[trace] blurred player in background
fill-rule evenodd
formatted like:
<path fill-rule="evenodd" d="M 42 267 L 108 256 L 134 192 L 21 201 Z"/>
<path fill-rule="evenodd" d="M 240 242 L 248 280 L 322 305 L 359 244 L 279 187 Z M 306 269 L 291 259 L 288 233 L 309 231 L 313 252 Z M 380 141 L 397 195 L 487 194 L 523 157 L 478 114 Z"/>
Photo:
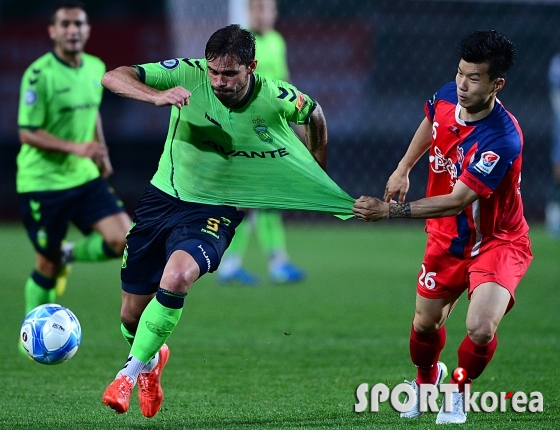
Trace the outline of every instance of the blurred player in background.
<path fill-rule="evenodd" d="M 131 67 L 120 67 L 105 74 L 102 84 L 116 94 L 161 106 L 172 106 L 168 135 L 158 168 L 136 209 L 132 227 L 129 233 L 121 274 L 122 287 L 121 330 L 131 349 L 127 362 L 103 394 L 102 402 L 120 414 L 128 411 L 131 392 L 137 383 L 141 410 L 144 416 L 151 417 L 157 413 L 162 403 L 161 373 L 169 357 L 169 349 L 165 343 L 179 322 L 188 290 L 199 277 L 216 270 L 243 216 L 237 207 L 268 208 L 321 211 L 351 217 L 353 200 L 325 174 L 327 139 L 326 122 L 320 105 L 288 83 L 269 79 L 254 72 L 257 66 L 253 33 L 232 24 L 215 32 L 207 42 L 204 59 L 174 59 Z M 295 134 L 289 123 L 306 124 L 306 148 Z"/>
<path fill-rule="evenodd" d="M 520 190 L 523 138 L 519 124 L 497 99 L 497 93 L 504 88 L 507 73 L 515 59 L 514 45 L 503 35 L 494 31 L 477 31 L 461 41 L 459 52 L 460 59 L 455 81 L 440 88 L 425 105 L 426 118 L 422 121 L 398 167 L 388 180 L 383 201 L 375 198 L 362 196 L 354 205 L 354 214 L 363 221 L 375 221 L 386 218 L 426 218 L 427 246 L 417 284 L 416 307 L 410 338 L 410 355 L 417 368 L 416 378 L 411 384 L 418 394 L 419 383 L 439 384 L 447 374 L 446 366 L 438 360 L 446 341 L 445 321 L 462 293 L 467 290 L 470 301 L 466 318 L 467 334 L 458 349 L 458 367 L 465 369 L 466 380 L 450 380 L 458 385 L 459 393 L 453 393 L 451 412 L 445 412 L 443 404 L 435 423 L 465 423 L 464 386 L 479 377 L 492 358 L 497 345 L 497 328 L 503 316 L 514 304 L 514 291 L 524 275 L 532 259 L 527 223 L 524 217 Z M 405 199 L 409 186 L 409 172 L 428 149 L 430 166 L 426 198 L 405 204 Z M 421 414 L 417 395 L 416 404 L 410 412 L 400 414 L 405 418 L 418 418 Z M 399 202 L 391 200 L 398 194 Z"/>
<path fill-rule="evenodd" d="M 243 268 L 243 261 L 253 229 L 255 229 L 260 246 L 268 261 L 268 272 L 270 281 L 274 283 L 289 283 L 301 281 L 305 278 L 305 272 L 291 262 L 287 251 L 286 236 L 281 212 L 274 210 L 261 209 L 250 211 L 236 230 L 236 234 L 221 263 L 217 275 L 220 283 L 236 282 L 245 285 L 257 285 L 261 282 L 258 276 L 249 272 Z M 254 33 L 256 44 L 256 58 L 258 62 L 256 72 L 271 79 L 289 81 L 289 73 L 287 59 L 286 44 L 281 34 L 274 29 L 278 14 L 276 0 L 249 0 L 249 16 L 250 30 Z M 294 126 L 303 140 L 301 126 Z"/>
<path fill-rule="evenodd" d="M 25 285 L 25 313 L 39 305 L 56 302 L 56 296 L 62 294 L 66 284 L 67 264 L 71 261 L 101 261 L 122 256 L 126 241 L 125 235 L 132 222 L 103 178 L 110 176 L 113 172 L 104 138 L 99 110 L 103 89 L 101 79 L 105 71 L 105 65 L 100 59 L 82 52 L 91 32 L 83 3 L 69 1 L 60 3 L 54 11 L 48 31 L 54 43 L 54 49 L 33 62 L 24 73 L 21 85 L 18 121 L 21 148 L 17 158 L 17 174 L 16 183 L 25 227 L 36 252 L 36 265 Z M 87 236 L 75 244 L 62 244 L 71 221 Z"/>
<path fill-rule="evenodd" d="M 545 212 L 547 230 L 550 237 L 555 238 L 560 238 L 560 53 L 557 53 L 551 60 L 548 73 L 550 93 L 550 99 L 552 107 L 552 124 L 551 137 L 552 143 L 550 155 L 552 170 L 552 181 Z"/>

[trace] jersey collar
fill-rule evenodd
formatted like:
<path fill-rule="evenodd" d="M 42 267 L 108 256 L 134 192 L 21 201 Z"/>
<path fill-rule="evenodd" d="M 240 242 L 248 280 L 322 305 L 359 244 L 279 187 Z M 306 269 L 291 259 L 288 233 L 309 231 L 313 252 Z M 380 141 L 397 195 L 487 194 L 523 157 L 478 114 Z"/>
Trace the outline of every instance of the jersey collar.
<path fill-rule="evenodd" d="M 74 69 L 82 67 L 83 63 L 83 58 L 82 58 L 79 66 L 75 67 L 70 64 L 62 59 L 63 58 L 58 57 L 55 51 L 53 50 L 51 51 L 56 60 L 57 60 L 62 64 L 67 67 Z"/>
<path fill-rule="evenodd" d="M 467 121 L 463 120 L 459 117 L 460 113 L 461 107 L 459 103 L 456 104 L 455 115 L 455 119 L 458 124 L 462 125 L 467 126 L 479 123 L 494 115 L 500 108 L 499 106 L 503 106 L 498 98 L 495 99 L 495 104 L 492 110 L 489 114 L 482 118 L 476 121 Z"/>
<path fill-rule="evenodd" d="M 229 108 L 232 109 L 240 109 L 247 105 L 251 98 L 253 94 L 255 85 L 255 79 L 254 74 L 250 74 L 250 81 L 248 91 L 240 102 Z"/>

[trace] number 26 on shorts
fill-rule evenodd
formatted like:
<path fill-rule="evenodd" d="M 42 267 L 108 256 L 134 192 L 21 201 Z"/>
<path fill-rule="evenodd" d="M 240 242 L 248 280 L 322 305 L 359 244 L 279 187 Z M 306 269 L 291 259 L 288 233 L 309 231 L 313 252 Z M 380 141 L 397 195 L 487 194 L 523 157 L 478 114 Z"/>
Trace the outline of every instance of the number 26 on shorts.
<path fill-rule="evenodd" d="M 418 279 L 418 283 L 422 286 L 428 289 L 432 289 L 436 286 L 435 281 L 436 272 L 428 272 L 427 273 L 426 268 L 423 263 L 421 267 L 421 272 L 419 277 Z"/>

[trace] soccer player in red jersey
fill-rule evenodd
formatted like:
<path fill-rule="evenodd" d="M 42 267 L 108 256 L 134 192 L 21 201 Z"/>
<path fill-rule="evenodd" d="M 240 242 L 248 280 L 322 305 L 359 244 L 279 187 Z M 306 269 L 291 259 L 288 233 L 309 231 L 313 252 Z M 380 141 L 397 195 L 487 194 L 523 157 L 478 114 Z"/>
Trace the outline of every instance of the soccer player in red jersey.
<path fill-rule="evenodd" d="M 466 290 L 470 301 L 466 318 L 467 334 L 458 349 L 458 366 L 466 370 L 466 381 L 450 381 L 459 385 L 459 392 L 453 394 L 451 412 L 445 412 L 443 404 L 435 423 L 465 423 L 464 385 L 479 377 L 492 358 L 497 345 L 497 328 L 502 318 L 514 305 L 514 292 L 532 260 L 527 222 L 524 217 L 520 190 L 523 138 L 518 122 L 497 99 L 497 93 L 503 89 L 507 73 L 515 59 L 514 45 L 504 35 L 494 31 L 477 31 L 462 40 L 459 49 L 460 59 L 455 81 L 442 86 L 425 105 L 426 118 L 420 124 L 404 156 L 387 183 L 383 200 L 365 196 L 356 200 L 353 210 L 357 217 L 365 221 L 400 218 L 426 218 L 427 245 L 417 284 L 416 306 L 410 337 L 410 356 L 417 369 L 416 379 L 411 383 L 418 394 L 418 383 L 439 384 L 447 374 L 446 366 L 438 360 L 446 341 L 445 322 L 460 295 Z M 417 201 L 405 202 L 409 184 L 409 172 L 427 150 L 429 153 L 429 175 L 426 197 Z M 418 401 L 410 412 L 400 414 L 405 418 L 418 418 L 421 414 Z M 398 194 L 398 202 L 392 200 Z"/>

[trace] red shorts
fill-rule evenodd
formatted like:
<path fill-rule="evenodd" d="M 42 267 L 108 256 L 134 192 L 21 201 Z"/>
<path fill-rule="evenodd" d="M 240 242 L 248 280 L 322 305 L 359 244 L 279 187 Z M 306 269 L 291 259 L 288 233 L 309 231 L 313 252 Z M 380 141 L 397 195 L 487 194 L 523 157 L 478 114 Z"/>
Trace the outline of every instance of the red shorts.
<path fill-rule="evenodd" d="M 457 257 L 444 250 L 429 236 L 422 266 L 418 276 L 417 292 L 420 296 L 431 299 L 441 298 L 453 294 L 460 294 L 468 289 L 468 299 L 477 286 L 487 282 L 494 282 L 507 289 L 511 296 L 510 302 L 507 309 L 509 312 L 515 301 L 514 291 L 529 267 L 533 257 L 529 237 L 525 236 L 514 243 L 504 243 L 488 249 L 474 258 L 462 259 Z"/>

